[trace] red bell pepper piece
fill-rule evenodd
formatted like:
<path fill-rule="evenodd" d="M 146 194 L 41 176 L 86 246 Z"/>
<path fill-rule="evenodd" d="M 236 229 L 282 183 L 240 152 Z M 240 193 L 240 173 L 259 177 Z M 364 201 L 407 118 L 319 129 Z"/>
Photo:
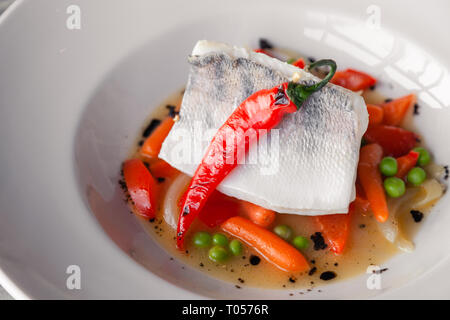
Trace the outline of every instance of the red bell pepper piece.
<path fill-rule="evenodd" d="M 417 137 L 416 134 L 410 131 L 397 127 L 385 125 L 379 125 L 377 126 L 369 127 L 364 135 L 365 140 L 370 143 L 376 143 L 380 145 L 384 150 L 384 154 L 389 156 L 398 157 L 404 155 L 410 151 L 415 145 L 417 141 Z"/>
<path fill-rule="evenodd" d="M 265 54 L 270 57 L 272 57 L 274 56 L 267 51 L 268 50 L 262 49 L 255 49 L 254 52 L 261 53 Z"/>
<path fill-rule="evenodd" d="M 401 157 L 397 158 L 398 170 L 396 176 L 397 177 L 403 179 L 406 175 L 416 164 L 419 157 L 419 153 L 414 151 L 410 151 L 408 154 Z"/>
<path fill-rule="evenodd" d="M 254 93 L 238 106 L 215 135 L 193 177 L 184 197 L 184 201 L 179 218 L 177 230 L 177 247 L 183 251 L 185 235 L 188 229 L 205 205 L 208 199 L 216 188 L 223 180 L 237 165 L 241 159 L 235 159 L 239 149 L 244 151 L 248 150 L 249 142 L 246 138 L 246 131 L 250 130 L 271 129 L 278 125 L 284 114 L 295 112 L 311 94 L 325 86 L 333 75 L 336 69 L 336 63 L 331 60 L 322 60 L 312 63 L 311 67 L 327 65 L 331 68 L 329 74 L 321 81 L 310 86 L 296 83 L 284 83 L 279 86 Z M 240 152 L 240 156 L 244 156 L 244 152 Z"/>
<path fill-rule="evenodd" d="M 351 217 L 355 209 L 354 203 L 352 202 L 349 207 L 349 212 L 346 214 L 335 214 L 319 216 L 316 216 L 315 219 L 323 235 L 325 240 L 330 248 L 330 250 L 336 254 L 341 254 L 343 251 L 347 242 L 350 227 Z"/>
<path fill-rule="evenodd" d="M 376 84 L 376 79 L 369 75 L 365 73 L 352 69 L 347 69 L 345 70 L 336 72 L 336 73 L 331 81 L 333 83 L 353 91 L 357 91 L 366 89 Z"/>
<path fill-rule="evenodd" d="M 238 215 L 240 208 L 240 203 L 236 199 L 227 196 L 220 192 L 216 190 L 211 194 L 203 209 L 199 214 L 199 220 L 203 222 L 206 225 L 211 228 L 215 227 L 221 224 L 231 217 Z"/>
<path fill-rule="evenodd" d="M 415 104 L 416 100 L 416 96 L 413 94 L 409 94 L 409 95 L 392 100 L 388 102 L 381 104 L 384 111 L 384 124 L 396 126 L 400 124 L 404 118 L 408 110 Z"/>
<path fill-rule="evenodd" d="M 155 217 L 157 201 L 157 196 L 158 188 L 157 183 L 147 168 L 141 160 L 137 159 L 131 159 L 124 162 L 123 167 L 123 174 L 127 189 L 133 204 L 138 214 L 150 219 Z"/>
<path fill-rule="evenodd" d="M 299 59 L 292 63 L 292 65 L 293 65 L 301 69 L 304 69 L 305 65 L 305 63 L 303 59 L 301 58 L 299 58 Z"/>

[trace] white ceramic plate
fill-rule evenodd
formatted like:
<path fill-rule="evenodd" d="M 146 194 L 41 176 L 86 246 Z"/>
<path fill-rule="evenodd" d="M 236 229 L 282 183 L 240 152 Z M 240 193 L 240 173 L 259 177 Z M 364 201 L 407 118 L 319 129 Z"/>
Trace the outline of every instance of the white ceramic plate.
<path fill-rule="evenodd" d="M 369 72 L 381 80 L 380 89 L 392 97 L 414 91 L 418 95 L 422 113 L 415 121 L 434 153 L 438 163 L 450 164 L 450 152 L 446 138 L 450 136 L 450 85 L 448 69 L 450 62 L 450 46 L 444 35 L 450 28 L 449 1 L 435 1 L 425 11 L 420 1 L 377 1 L 378 6 L 373 6 L 371 1 L 255 1 L 163 1 L 125 0 L 27 1 L 16 2 L 0 19 L 0 213 L 0 282 L 15 298 L 252 298 L 290 298 L 284 290 L 235 289 L 234 285 L 218 281 L 169 259 L 168 255 L 148 237 L 128 211 L 117 185 L 120 163 L 128 151 L 151 109 L 186 82 L 187 70 L 186 57 L 197 39 L 212 39 L 240 45 L 255 46 L 259 37 L 266 37 L 281 46 L 288 46 L 317 58 L 335 57 L 340 67 L 352 66 Z M 414 253 L 399 255 L 385 264 L 390 270 L 382 275 L 382 290 L 367 290 L 366 275 L 325 287 L 301 298 L 450 298 L 450 284 L 446 273 L 450 265 L 450 215 L 448 211 L 450 199 L 447 194 L 424 222 L 416 240 L 417 248 Z M 70 30 L 66 27 L 67 7 L 75 2 L 81 8 L 81 30 Z M 75 264 L 81 268 L 81 290 L 69 290 L 66 285 L 67 267 Z"/>

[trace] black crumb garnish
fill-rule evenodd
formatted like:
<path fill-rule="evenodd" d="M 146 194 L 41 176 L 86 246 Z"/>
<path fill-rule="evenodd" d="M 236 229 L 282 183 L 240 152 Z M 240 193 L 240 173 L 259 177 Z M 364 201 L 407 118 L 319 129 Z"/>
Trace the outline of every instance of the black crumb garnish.
<path fill-rule="evenodd" d="M 317 262 L 313 259 L 314 260 L 310 260 L 311 263 L 314 264 Z"/>
<path fill-rule="evenodd" d="M 290 278 L 289 276 L 289 282 L 294 283 L 296 282 L 296 278 L 291 276 Z"/>
<path fill-rule="evenodd" d="M 144 138 L 148 137 L 161 122 L 161 120 L 157 119 L 152 119 L 148 126 L 145 129 L 142 134 L 142 135 Z"/>
<path fill-rule="evenodd" d="M 238 280 L 240 283 L 244 283 L 245 282 L 242 278 L 238 278 Z"/>
<path fill-rule="evenodd" d="M 155 218 L 151 218 L 150 220 L 149 218 L 149 222 L 153 223 L 155 220 Z"/>
<path fill-rule="evenodd" d="M 274 48 L 273 44 L 266 39 L 264 38 L 260 38 L 259 41 L 259 48 L 262 49 L 272 49 Z"/>
<path fill-rule="evenodd" d="M 204 265 L 201 261 L 199 265 L 200 267 L 204 267 Z"/>
<path fill-rule="evenodd" d="M 163 183 L 165 180 L 165 178 L 163 177 L 158 177 L 157 179 L 158 183 Z"/>
<path fill-rule="evenodd" d="M 359 227 L 360 228 L 362 229 L 366 227 L 366 225 L 364 224 L 360 224 Z"/>
<path fill-rule="evenodd" d="M 249 260 L 251 265 L 254 265 L 255 266 L 259 264 L 261 260 L 258 256 L 254 255 L 252 255 Z"/>
<path fill-rule="evenodd" d="M 169 111 L 169 115 L 171 118 L 175 118 L 179 113 L 180 112 L 176 111 L 176 106 L 171 105 L 167 105 L 166 107 Z"/>
<path fill-rule="evenodd" d="M 383 101 L 386 103 L 390 102 L 393 100 L 390 98 L 388 98 Z"/>
<path fill-rule="evenodd" d="M 238 285 L 236 285 L 234 286 L 238 289 L 240 289 L 242 288 Z"/>
<path fill-rule="evenodd" d="M 374 270 L 373 273 L 378 274 L 380 274 L 388 270 L 388 268 L 384 268 L 379 270 Z"/>
<path fill-rule="evenodd" d="M 335 265 L 333 266 L 336 266 L 337 268 L 338 264 L 337 262 L 333 264 Z"/>
<path fill-rule="evenodd" d="M 144 140 L 140 140 L 138 143 L 138 146 L 142 146 L 144 142 Z"/>
<path fill-rule="evenodd" d="M 307 58 L 311 64 L 312 63 L 313 63 L 317 60 L 313 57 L 309 57 Z"/>
<path fill-rule="evenodd" d="M 314 267 L 310 269 L 308 273 L 309 276 L 311 276 L 318 270 L 316 269 L 318 268 Z"/>
<path fill-rule="evenodd" d="M 314 243 L 314 249 L 317 250 L 321 250 L 326 248 L 327 246 L 323 237 L 321 233 L 319 232 L 317 232 L 310 236 L 311 239 Z"/>
<path fill-rule="evenodd" d="M 327 272 L 323 272 L 320 276 L 320 279 L 326 281 L 333 279 L 337 276 L 335 272 L 331 271 L 325 271 Z"/>
<path fill-rule="evenodd" d="M 289 293 L 289 296 L 293 296 L 293 293 Z"/>
<path fill-rule="evenodd" d="M 375 90 L 376 86 L 377 85 L 373 85 L 368 88 L 372 91 Z"/>
<path fill-rule="evenodd" d="M 415 222 L 417 223 L 421 222 L 421 221 L 423 218 L 424 214 L 421 212 L 417 210 L 411 210 L 410 212 Z"/>
<path fill-rule="evenodd" d="M 419 115 L 419 106 L 416 102 L 416 104 L 414 104 L 414 109 L 413 114 L 415 115 Z"/>
<path fill-rule="evenodd" d="M 445 172 L 444 178 L 446 181 L 449 177 L 449 168 L 446 164 L 446 166 L 444 166 Z"/>

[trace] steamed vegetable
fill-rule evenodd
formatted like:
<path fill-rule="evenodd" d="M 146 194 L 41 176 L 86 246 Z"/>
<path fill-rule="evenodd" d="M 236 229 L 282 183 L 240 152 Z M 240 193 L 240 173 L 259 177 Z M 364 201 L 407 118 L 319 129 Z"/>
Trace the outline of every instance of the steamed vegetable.
<path fill-rule="evenodd" d="M 415 167 L 409 171 L 407 177 L 408 182 L 415 186 L 419 186 L 420 185 L 425 181 L 426 177 L 426 173 L 423 168 L 417 167 Z"/>
<path fill-rule="evenodd" d="M 381 161 L 379 166 L 381 173 L 385 176 L 389 176 L 387 177 L 393 176 L 397 173 L 398 169 L 398 166 L 397 161 L 395 158 L 391 157 L 384 157 Z"/>
<path fill-rule="evenodd" d="M 209 259 L 213 261 L 218 263 L 222 263 L 226 261 L 229 255 L 226 249 L 221 246 L 217 246 L 217 245 L 211 248 L 208 253 L 209 255 Z"/>
<path fill-rule="evenodd" d="M 232 254 L 236 256 L 242 254 L 243 249 L 242 245 L 240 241 L 236 239 L 233 239 L 229 244 L 229 248 Z"/>
<path fill-rule="evenodd" d="M 278 268 L 287 272 L 299 272 L 309 270 L 309 266 L 307 261 L 301 253 L 295 248 L 275 234 L 270 231 L 258 226 L 247 219 L 238 216 L 236 217 L 232 217 L 222 224 L 222 230 L 239 239 L 255 249 L 258 252 L 269 262 L 278 267 Z"/>
<path fill-rule="evenodd" d="M 423 166 L 424 166 L 430 163 L 431 159 L 431 157 L 429 153 L 425 148 L 421 147 L 417 147 L 412 150 L 419 153 L 419 157 L 417 161 L 418 165 Z"/>
<path fill-rule="evenodd" d="M 378 221 L 383 222 L 388 218 L 389 214 L 386 201 L 386 198 L 380 172 L 379 171 L 378 166 L 382 158 L 383 152 L 382 148 L 377 144 L 369 144 L 360 149 L 360 158 L 358 166 L 358 174 L 359 180 L 363 188 L 371 207 L 375 217 Z"/>
<path fill-rule="evenodd" d="M 174 121 L 171 117 L 167 117 L 151 134 L 145 141 L 142 146 L 141 151 L 142 155 L 150 157 L 155 158 L 157 157 L 160 151 L 162 145 L 164 141 L 172 127 L 174 123 Z"/>
<path fill-rule="evenodd" d="M 274 228 L 273 232 L 283 239 L 287 241 L 290 240 L 293 234 L 293 233 L 292 229 L 289 226 L 285 225 L 279 225 Z"/>
<path fill-rule="evenodd" d="M 210 246 L 212 241 L 211 235 L 208 232 L 202 231 L 195 233 L 193 238 L 193 242 L 195 246 L 201 248 L 205 248 Z"/>
<path fill-rule="evenodd" d="M 414 94 L 411 94 L 406 96 L 392 100 L 383 104 L 382 105 L 384 112 L 384 118 L 383 120 L 384 124 L 389 125 L 396 126 L 400 125 L 408 111 L 416 102 L 416 98 Z"/>
<path fill-rule="evenodd" d="M 401 157 L 397 158 L 398 170 L 396 174 L 396 177 L 400 178 L 404 178 L 409 171 L 410 170 L 415 166 L 419 157 L 419 153 L 414 151 L 410 151 L 408 154 Z"/>
<path fill-rule="evenodd" d="M 243 200 L 241 205 L 243 210 L 243 214 L 254 223 L 262 227 L 266 228 L 270 226 L 274 221 L 276 217 L 276 212 L 262 207 L 252 203 Z"/>
<path fill-rule="evenodd" d="M 384 180 L 384 187 L 386 191 L 387 194 L 391 197 L 396 198 L 401 196 L 405 193 L 406 187 L 405 189 L 405 184 L 403 180 L 399 178 L 395 177 L 390 177 Z"/>
<path fill-rule="evenodd" d="M 138 214 L 150 219 L 155 217 L 158 188 L 157 183 L 147 168 L 141 160 L 137 159 L 131 159 L 123 162 L 123 174 L 127 189 L 133 204 Z"/>
<path fill-rule="evenodd" d="M 375 85 L 376 83 L 376 79 L 365 73 L 352 69 L 347 69 L 343 71 L 337 71 L 334 76 L 330 82 L 348 89 L 353 91 L 357 91 L 367 89 Z"/>
<path fill-rule="evenodd" d="M 382 148 L 385 155 L 396 157 L 402 156 L 408 153 L 415 145 L 417 141 L 417 137 L 416 134 L 410 131 L 397 127 L 385 125 L 379 125 L 377 126 L 369 127 L 364 135 L 364 139 L 369 143 L 375 143 L 379 144 Z"/>

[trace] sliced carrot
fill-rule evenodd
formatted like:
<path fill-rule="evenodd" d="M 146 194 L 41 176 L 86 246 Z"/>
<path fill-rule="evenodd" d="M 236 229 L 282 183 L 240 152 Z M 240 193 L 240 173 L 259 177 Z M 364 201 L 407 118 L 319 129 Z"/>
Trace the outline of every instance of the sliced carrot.
<path fill-rule="evenodd" d="M 323 235 L 325 240 L 329 246 L 331 251 L 337 254 L 341 254 L 344 250 L 348 237 L 350 228 L 351 216 L 353 214 L 355 206 L 353 202 L 349 208 L 349 212 L 346 214 L 335 214 L 319 216 L 316 216 L 315 219 Z"/>
<path fill-rule="evenodd" d="M 299 58 L 299 59 L 292 63 L 292 65 L 293 65 L 301 69 L 304 69 L 305 65 L 305 63 L 303 59 L 301 58 Z"/>
<path fill-rule="evenodd" d="M 163 121 L 159 125 L 145 141 L 141 148 L 141 154 L 145 156 L 152 157 L 154 158 L 158 156 L 163 142 L 167 136 L 171 129 L 174 123 L 174 121 L 170 116 Z"/>
<path fill-rule="evenodd" d="M 385 222 L 387 219 L 389 214 L 387 206 L 385 193 L 382 178 L 378 166 L 383 156 L 383 150 L 379 144 L 370 144 L 361 148 L 358 169 L 358 178 L 363 188 L 375 217 L 380 222 Z"/>
<path fill-rule="evenodd" d="M 150 165 L 149 169 L 153 176 L 157 178 L 164 178 L 169 177 L 169 178 L 173 177 L 179 173 L 179 171 L 171 166 L 170 165 L 170 164 L 165 161 L 161 159 L 158 159 Z"/>
<path fill-rule="evenodd" d="M 231 235 L 239 239 L 255 249 L 259 253 L 270 263 L 271 263 L 280 269 L 287 272 L 300 272 L 309 270 L 309 266 L 307 261 L 300 251 L 295 248 L 274 233 L 257 225 L 242 217 L 237 216 L 229 219 L 221 225 L 222 230 Z"/>
<path fill-rule="evenodd" d="M 401 157 L 397 158 L 398 170 L 396 176 L 397 177 L 403 179 L 406 175 L 416 164 L 419 157 L 419 153 L 414 151 L 410 151 L 408 154 Z"/>
<path fill-rule="evenodd" d="M 410 94 L 403 97 L 398 98 L 386 103 L 382 104 L 384 112 L 384 124 L 396 126 L 400 124 L 404 118 L 407 112 L 416 102 L 416 97 L 414 94 Z"/>
<path fill-rule="evenodd" d="M 383 122 L 384 112 L 383 108 L 379 106 L 371 104 L 367 104 L 367 110 L 369 114 L 369 125 L 377 125 L 382 123 Z"/>
<path fill-rule="evenodd" d="M 242 201 L 241 204 L 243 211 L 244 215 L 254 223 L 264 228 L 269 227 L 274 221 L 276 217 L 276 212 L 262 207 L 252 203 L 246 201 Z"/>

